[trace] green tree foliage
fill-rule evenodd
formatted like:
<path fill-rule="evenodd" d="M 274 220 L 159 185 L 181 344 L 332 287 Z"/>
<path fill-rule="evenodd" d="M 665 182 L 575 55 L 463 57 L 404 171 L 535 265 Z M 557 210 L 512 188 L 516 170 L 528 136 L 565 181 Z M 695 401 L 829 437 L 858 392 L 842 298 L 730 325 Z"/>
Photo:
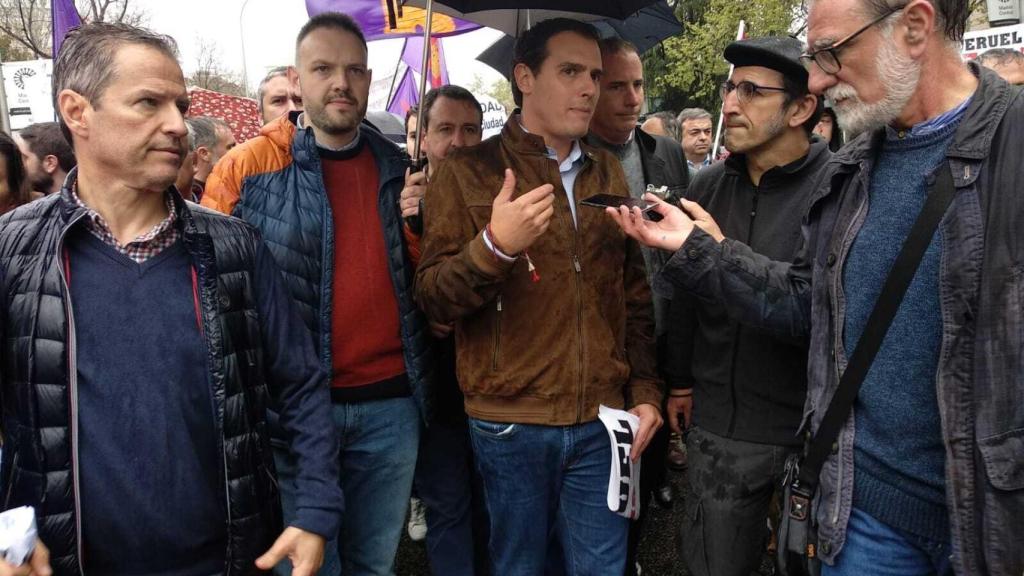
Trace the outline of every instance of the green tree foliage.
<path fill-rule="evenodd" d="M 510 114 L 515 107 L 510 85 L 509 81 L 502 79 L 492 81 L 487 84 L 481 76 L 476 76 L 473 80 L 466 88 L 474 94 L 484 95 L 493 98 L 503 105 L 508 113 Z"/>
<path fill-rule="evenodd" d="M 686 29 L 682 35 L 668 40 L 644 56 L 647 95 L 651 110 L 679 110 L 686 107 L 697 106 L 716 112 L 720 107 L 718 87 L 728 74 L 728 64 L 722 56 L 725 47 L 734 40 L 740 19 L 747 22 L 747 36 L 760 36 L 774 34 L 803 33 L 806 16 L 806 3 L 802 0 L 674 0 L 675 13 Z M 972 13 L 970 29 L 987 28 L 985 0 L 966 0 Z"/>
<path fill-rule="evenodd" d="M 696 106 L 716 111 L 719 107 L 718 86 L 727 77 L 729 66 L 722 56 L 725 47 L 735 39 L 739 21 L 744 20 L 747 26 L 747 36 L 784 35 L 800 27 L 804 16 L 801 0 L 680 0 L 676 6 L 676 13 L 684 23 L 685 31 L 683 35 L 665 41 L 661 50 L 653 50 L 645 59 L 645 74 L 648 79 L 648 94 L 660 109 L 678 110 L 685 107 Z"/>

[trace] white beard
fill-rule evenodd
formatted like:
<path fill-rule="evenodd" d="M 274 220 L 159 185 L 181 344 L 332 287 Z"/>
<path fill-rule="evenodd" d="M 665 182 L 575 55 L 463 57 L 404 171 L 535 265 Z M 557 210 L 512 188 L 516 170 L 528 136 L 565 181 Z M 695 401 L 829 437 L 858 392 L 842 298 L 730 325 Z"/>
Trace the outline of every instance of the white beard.
<path fill-rule="evenodd" d="M 833 107 L 839 123 L 850 139 L 860 133 L 888 125 L 897 118 L 916 91 L 920 76 L 920 65 L 912 59 L 902 54 L 896 46 L 890 31 L 884 34 L 883 41 L 876 59 L 876 71 L 885 91 L 883 98 L 876 103 L 865 103 L 861 101 L 855 89 L 849 84 L 841 83 L 825 91 L 825 96 L 833 101 L 845 100 Z"/>

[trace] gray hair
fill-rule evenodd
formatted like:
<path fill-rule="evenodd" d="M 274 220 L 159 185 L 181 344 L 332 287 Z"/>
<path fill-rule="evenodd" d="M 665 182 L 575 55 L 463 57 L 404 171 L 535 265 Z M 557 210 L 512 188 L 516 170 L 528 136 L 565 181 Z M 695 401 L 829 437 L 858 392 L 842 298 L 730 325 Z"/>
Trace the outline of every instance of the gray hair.
<path fill-rule="evenodd" d="M 685 108 L 679 114 L 677 119 L 681 130 L 686 121 L 691 120 L 696 120 L 711 119 L 711 113 L 701 108 Z"/>
<path fill-rule="evenodd" d="M 984 66 L 1018 64 L 1024 64 L 1024 53 L 1017 50 L 1006 48 L 996 48 L 988 50 L 977 57 L 977 61 Z"/>
<path fill-rule="evenodd" d="M 660 111 L 650 115 L 649 118 L 656 118 L 660 120 L 665 131 L 672 138 L 678 142 L 681 142 L 681 128 L 676 116 L 672 111 Z"/>
<path fill-rule="evenodd" d="M 62 90 L 71 90 L 81 95 L 94 106 L 116 75 L 115 62 L 117 51 L 126 45 L 141 45 L 157 50 L 176 62 L 178 57 L 177 45 L 173 38 L 142 28 L 119 23 L 92 22 L 71 30 L 66 36 L 53 66 L 52 81 L 52 94 L 61 129 L 69 143 L 73 143 L 71 134 L 59 112 L 57 100 Z"/>
<path fill-rule="evenodd" d="M 936 28 L 942 31 L 948 43 L 960 43 L 965 33 L 970 12 L 967 0 L 928 0 L 935 10 L 936 18 Z M 867 17 L 871 19 L 880 18 L 884 15 L 901 9 L 907 5 L 907 0 L 862 0 L 865 8 Z M 890 20 L 886 20 L 880 25 L 883 30 L 892 25 Z"/>
<path fill-rule="evenodd" d="M 185 118 L 185 123 L 187 130 L 187 138 L 188 150 L 190 153 L 195 151 L 196 148 L 195 133 L 192 122 L 193 118 Z"/>
<path fill-rule="evenodd" d="M 209 148 L 215 147 L 218 141 L 217 128 L 230 129 L 225 122 L 217 118 L 205 116 L 187 118 L 186 121 L 189 127 L 190 143 L 195 142 L 191 149 L 196 149 L 201 146 Z"/>
<path fill-rule="evenodd" d="M 278 77 L 286 77 L 291 66 L 277 66 L 279 67 L 272 68 L 261 81 L 258 87 L 257 94 L 258 112 L 262 116 L 264 109 L 263 96 L 264 98 L 267 83 L 271 80 Z"/>

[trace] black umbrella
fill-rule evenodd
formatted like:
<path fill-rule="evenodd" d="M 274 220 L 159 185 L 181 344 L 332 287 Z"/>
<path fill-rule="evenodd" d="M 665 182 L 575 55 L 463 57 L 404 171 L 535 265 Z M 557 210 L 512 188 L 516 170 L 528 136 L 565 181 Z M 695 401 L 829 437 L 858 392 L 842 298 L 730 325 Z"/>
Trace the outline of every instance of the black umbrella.
<path fill-rule="evenodd" d="M 427 8 L 424 26 L 424 49 L 421 69 L 423 73 L 420 80 L 419 95 L 421 103 L 426 91 L 426 73 L 429 56 L 433 9 L 454 17 L 470 21 L 514 35 L 529 28 L 535 22 L 561 16 L 583 20 L 594 20 L 602 18 L 624 19 L 645 7 L 665 0 L 387 0 L 390 12 L 397 12 L 401 4 Z M 418 123 L 413 154 L 414 162 L 418 161 L 418 155 L 421 148 L 421 123 Z"/>
<path fill-rule="evenodd" d="M 668 4 L 664 0 L 643 8 L 638 12 L 624 19 L 606 18 L 590 22 L 600 31 L 602 37 L 610 37 L 617 36 L 634 44 L 640 53 L 644 53 L 666 39 L 682 33 L 683 27 Z M 512 57 L 515 41 L 512 36 L 506 35 L 498 40 L 476 58 L 507 77 L 510 73 L 509 67 Z"/>
<path fill-rule="evenodd" d="M 610 18 L 619 20 L 624 19 L 659 0 L 433 0 L 434 8 L 440 12 L 512 34 L 516 33 L 529 27 L 528 19 L 534 22 L 557 16 L 564 16 L 579 19 Z M 406 0 L 407 5 L 425 7 L 431 0 Z"/>

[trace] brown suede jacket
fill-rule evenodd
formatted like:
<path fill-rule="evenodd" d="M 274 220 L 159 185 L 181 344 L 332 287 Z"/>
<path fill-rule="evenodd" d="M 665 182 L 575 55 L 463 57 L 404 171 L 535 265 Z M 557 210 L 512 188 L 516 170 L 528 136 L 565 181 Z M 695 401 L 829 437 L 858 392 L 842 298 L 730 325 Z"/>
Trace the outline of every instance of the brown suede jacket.
<path fill-rule="evenodd" d="M 466 411 L 471 417 L 499 422 L 553 425 L 568 425 L 596 420 L 600 404 L 621 408 L 646 403 L 661 407 L 662 384 L 656 372 L 653 309 L 640 247 L 625 235 L 601 209 L 579 205 L 582 199 L 601 193 L 629 196 L 628 187 L 619 162 L 609 153 L 581 144 L 586 158 L 574 184 L 578 224 L 575 228 L 556 162 L 547 157 L 543 138 L 523 132 L 517 116 L 511 117 L 500 134 L 475 147 L 452 150 L 429 184 L 424 203 L 423 255 L 416 277 L 416 299 L 431 319 L 456 323 L 457 376 L 465 396 Z M 518 177 L 514 198 L 547 182 L 555 186 L 555 214 L 547 231 L 527 250 L 541 278 L 534 282 L 523 257 L 511 263 L 497 259 L 481 236 L 491 217 L 492 203 L 501 187 L 506 166 Z"/>

